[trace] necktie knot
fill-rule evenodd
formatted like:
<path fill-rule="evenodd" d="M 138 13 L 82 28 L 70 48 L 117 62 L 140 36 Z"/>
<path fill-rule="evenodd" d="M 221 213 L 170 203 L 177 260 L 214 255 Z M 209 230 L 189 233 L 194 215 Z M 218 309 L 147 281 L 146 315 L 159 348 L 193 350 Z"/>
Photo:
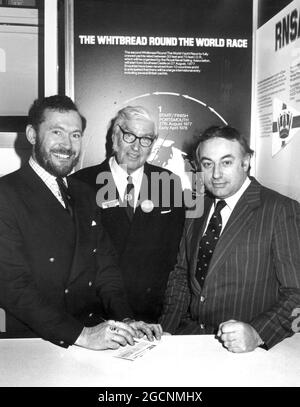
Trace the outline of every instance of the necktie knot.
<path fill-rule="evenodd" d="M 67 189 L 67 187 L 62 177 L 57 177 L 56 180 L 58 184 L 59 187 L 62 188 Z"/>
<path fill-rule="evenodd" d="M 134 186 L 132 177 L 129 175 L 127 178 L 127 184 L 125 193 L 125 197 L 124 197 L 126 201 L 131 201 L 133 198 L 133 192 Z"/>
<path fill-rule="evenodd" d="M 215 210 L 214 212 L 219 214 L 221 211 L 226 205 L 226 204 L 225 200 L 219 200 L 216 205 Z"/>

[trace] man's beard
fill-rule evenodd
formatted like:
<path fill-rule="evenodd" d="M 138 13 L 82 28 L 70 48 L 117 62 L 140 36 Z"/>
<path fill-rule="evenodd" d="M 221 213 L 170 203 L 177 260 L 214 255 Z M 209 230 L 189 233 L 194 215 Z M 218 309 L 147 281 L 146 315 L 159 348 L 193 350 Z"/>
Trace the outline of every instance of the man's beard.
<path fill-rule="evenodd" d="M 65 165 L 58 166 L 52 161 L 50 153 L 46 153 L 43 149 L 38 137 L 34 146 L 34 151 L 36 160 L 39 164 L 42 167 L 51 174 L 56 177 L 64 177 L 68 175 L 76 165 L 79 160 L 79 156 L 75 157 L 74 153 L 69 149 L 59 148 L 52 150 L 52 154 L 54 151 L 55 153 L 73 155 L 73 160 L 71 157 L 69 163 L 65 163 Z"/>

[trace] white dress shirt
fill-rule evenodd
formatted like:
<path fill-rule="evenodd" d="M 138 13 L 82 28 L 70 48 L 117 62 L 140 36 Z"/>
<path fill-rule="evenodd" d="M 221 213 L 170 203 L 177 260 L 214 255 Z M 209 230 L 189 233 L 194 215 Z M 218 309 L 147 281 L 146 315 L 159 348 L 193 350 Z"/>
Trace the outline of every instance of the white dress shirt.
<path fill-rule="evenodd" d="M 223 231 L 225 226 L 228 221 L 231 214 L 238 201 L 246 189 L 247 189 L 251 182 L 251 180 L 247 177 L 240 189 L 234 194 L 231 196 L 223 200 L 226 202 L 226 206 L 220 212 L 222 220 L 222 227 L 220 235 Z M 217 204 L 221 199 L 215 199 L 215 203 L 212 206 L 210 210 L 208 218 L 205 229 L 205 231 L 207 227 L 210 219 L 214 211 Z"/>
<path fill-rule="evenodd" d="M 126 170 L 121 166 L 117 162 L 114 156 L 109 159 L 109 164 L 112 174 L 115 183 L 119 194 L 120 198 L 123 199 L 128 181 L 127 179 L 129 175 Z M 144 165 L 130 174 L 132 178 L 132 182 L 134 186 L 134 210 L 136 207 L 142 182 L 144 171 Z"/>
<path fill-rule="evenodd" d="M 30 157 L 29 162 L 29 164 L 31 167 L 35 172 L 42 180 L 62 205 L 65 208 L 65 204 L 61 195 L 58 185 L 56 181 L 56 177 L 49 173 L 34 160 L 33 157 Z M 66 178 L 63 178 L 63 180 L 67 186 L 67 183 Z"/>

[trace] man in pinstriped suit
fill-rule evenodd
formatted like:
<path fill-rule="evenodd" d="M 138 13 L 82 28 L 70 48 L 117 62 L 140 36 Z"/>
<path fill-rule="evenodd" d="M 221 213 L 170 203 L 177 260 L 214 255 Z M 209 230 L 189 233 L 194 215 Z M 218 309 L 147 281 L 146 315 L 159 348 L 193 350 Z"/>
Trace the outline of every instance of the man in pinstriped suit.
<path fill-rule="evenodd" d="M 216 334 L 228 350 L 234 352 L 246 352 L 254 350 L 258 346 L 264 346 L 267 350 L 293 333 L 292 325 L 295 314 L 294 310 L 300 307 L 300 205 L 295 201 L 261 185 L 253 178 L 249 178 L 250 159 L 253 152 L 238 131 L 228 126 L 220 127 L 215 126 L 208 129 L 202 134 L 196 154 L 202 171 L 207 192 L 204 213 L 200 219 L 187 219 L 175 269 L 170 274 L 165 297 L 163 313 L 160 319 L 164 331 L 176 334 Z M 200 242 L 203 235 L 207 236 L 207 229 L 215 206 L 220 199 L 225 201 L 224 207 L 221 211 L 221 232 L 206 271 L 199 280 L 199 259 L 202 250 Z"/>

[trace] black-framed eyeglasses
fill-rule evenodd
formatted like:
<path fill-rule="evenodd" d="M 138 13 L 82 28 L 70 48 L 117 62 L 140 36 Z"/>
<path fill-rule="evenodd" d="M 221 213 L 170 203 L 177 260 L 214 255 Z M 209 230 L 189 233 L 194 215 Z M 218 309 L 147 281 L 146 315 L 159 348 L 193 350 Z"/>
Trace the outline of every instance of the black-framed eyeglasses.
<path fill-rule="evenodd" d="M 125 142 L 129 144 L 131 144 L 133 143 L 138 139 L 141 146 L 146 148 L 151 146 L 153 143 L 155 139 L 155 137 L 144 136 L 140 137 L 136 136 L 134 133 L 128 132 L 122 129 L 123 128 L 119 125 L 118 125 L 122 133 L 122 137 Z"/>

